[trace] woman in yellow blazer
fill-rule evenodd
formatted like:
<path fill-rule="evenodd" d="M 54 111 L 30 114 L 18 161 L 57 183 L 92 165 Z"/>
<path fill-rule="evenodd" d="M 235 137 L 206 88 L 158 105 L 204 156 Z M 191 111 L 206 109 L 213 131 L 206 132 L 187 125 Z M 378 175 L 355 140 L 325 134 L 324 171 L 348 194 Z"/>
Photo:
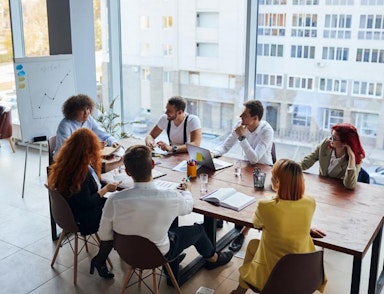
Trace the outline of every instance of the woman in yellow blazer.
<path fill-rule="evenodd" d="M 316 229 L 311 229 L 311 223 L 316 204 L 314 199 L 309 196 L 304 196 L 305 185 L 301 167 L 298 163 L 288 159 L 281 159 L 275 163 L 272 169 L 272 187 L 277 193 L 274 199 L 269 200 L 265 199 L 259 201 L 253 218 L 254 227 L 262 230 L 261 240 L 251 240 L 248 245 L 243 265 L 239 269 L 240 273 L 238 289 L 232 291 L 233 294 L 242 294 L 246 292 L 248 288 L 247 282 L 260 290 L 262 290 L 273 268 L 280 258 L 289 253 L 305 253 L 315 251 L 315 247 L 311 235 L 315 237 L 321 237 L 326 234 Z M 318 290 L 323 291 L 326 283 Z"/>
<path fill-rule="evenodd" d="M 353 125 L 346 123 L 335 124 L 331 129 L 332 131 L 330 138 L 324 139 L 322 143 L 318 145 L 314 151 L 303 159 L 300 164 L 303 170 L 310 168 L 316 161 L 319 161 L 319 175 L 343 180 L 344 186 L 348 189 L 354 189 L 356 185 L 361 166 L 362 159 L 365 157 L 365 152 L 360 142 L 359 136 L 356 129 Z"/>

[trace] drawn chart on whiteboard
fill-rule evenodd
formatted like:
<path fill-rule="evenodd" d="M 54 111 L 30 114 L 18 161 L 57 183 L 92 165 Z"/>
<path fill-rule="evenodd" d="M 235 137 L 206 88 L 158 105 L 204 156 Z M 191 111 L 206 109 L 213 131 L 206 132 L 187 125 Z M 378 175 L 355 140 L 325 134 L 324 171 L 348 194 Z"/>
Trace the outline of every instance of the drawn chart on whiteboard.
<path fill-rule="evenodd" d="M 72 55 L 59 55 L 55 56 L 21 58 L 15 59 L 15 66 L 16 88 L 21 130 L 23 141 L 29 141 L 38 136 L 49 136 L 54 134 L 59 123 L 63 116 L 62 111 L 62 106 L 66 99 L 75 94 L 75 82 L 73 60 Z"/>

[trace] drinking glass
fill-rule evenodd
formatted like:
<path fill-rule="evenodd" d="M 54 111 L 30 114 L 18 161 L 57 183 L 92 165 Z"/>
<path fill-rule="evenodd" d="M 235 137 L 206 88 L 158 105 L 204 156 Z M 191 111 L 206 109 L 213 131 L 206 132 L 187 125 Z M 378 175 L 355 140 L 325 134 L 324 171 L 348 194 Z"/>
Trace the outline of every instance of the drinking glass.
<path fill-rule="evenodd" d="M 234 163 L 234 173 L 236 177 L 240 177 L 242 172 L 241 167 L 242 169 L 242 164 L 241 160 L 235 160 Z"/>
<path fill-rule="evenodd" d="M 200 183 L 200 193 L 202 194 L 206 194 L 208 191 L 208 174 L 204 173 L 203 173 L 199 175 Z"/>

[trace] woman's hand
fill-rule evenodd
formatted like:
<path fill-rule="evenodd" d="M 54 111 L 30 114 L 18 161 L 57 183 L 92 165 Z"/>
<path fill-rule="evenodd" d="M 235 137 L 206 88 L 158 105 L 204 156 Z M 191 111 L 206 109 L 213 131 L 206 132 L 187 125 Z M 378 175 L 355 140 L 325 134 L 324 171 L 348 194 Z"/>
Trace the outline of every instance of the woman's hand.
<path fill-rule="evenodd" d="M 320 230 L 319 230 L 315 228 L 311 228 L 310 231 L 310 236 L 313 238 L 324 238 L 322 237 L 326 236 L 326 234 Z"/>

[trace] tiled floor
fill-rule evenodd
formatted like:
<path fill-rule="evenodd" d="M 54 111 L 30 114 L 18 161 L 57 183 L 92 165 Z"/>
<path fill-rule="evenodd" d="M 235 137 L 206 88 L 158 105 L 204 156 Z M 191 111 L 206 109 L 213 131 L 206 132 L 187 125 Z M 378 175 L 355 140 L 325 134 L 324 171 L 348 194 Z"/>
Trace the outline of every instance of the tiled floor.
<path fill-rule="evenodd" d="M 44 184 L 46 180 L 46 174 L 45 170 L 48 160 L 46 151 L 42 153 L 41 176 L 39 176 L 39 151 L 31 148 L 28 155 L 25 192 L 24 199 L 21 198 L 25 156 L 25 147 L 17 146 L 16 154 L 12 153 L 7 141 L 1 139 L 0 156 L 0 293 L 119 293 L 124 274 L 127 267 L 120 259 L 116 252 L 112 252 L 111 257 L 114 267 L 115 279 L 107 281 L 89 273 L 90 257 L 94 255 L 97 249 L 92 247 L 89 254 L 82 252 L 79 258 L 78 285 L 73 286 L 73 256 L 68 246 L 62 248 L 54 268 L 49 267 L 56 243 L 51 242 L 47 193 Z M 228 293 L 237 286 L 238 268 L 242 262 L 241 258 L 235 257 L 227 266 L 211 271 L 202 270 L 181 287 L 182 292 L 194 294 L 200 286 L 215 289 L 215 293 Z M 349 293 L 351 275 L 352 257 L 332 251 L 325 250 L 325 267 L 329 282 L 326 289 L 326 293 Z M 367 293 L 370 253 L 364 258 L 361 288 L 360 293 Z M 193 214 L 182 219 L 180 223 L 191 224 L 197 220 L 202 220 L 201 216 Z M 143 285 L 141 290 L 135 285 L 128 289 L 127 293 L 150 293 Z M 173 288 L 168 287 L 164 281 L 161 284 L 161 293 L 174 293 Z M 187 253 L 187 257 L 183 263 L 188 262 L 196 254 L 192 247 Z M 258 234 L 257 230 L 253 230 L 246 240 Z M 221 229 L 220 234 L 229 228 L 230 224 L 225 223 L 225 228 Z M 383 269 L 383 255 L 378 269 Z"/>

